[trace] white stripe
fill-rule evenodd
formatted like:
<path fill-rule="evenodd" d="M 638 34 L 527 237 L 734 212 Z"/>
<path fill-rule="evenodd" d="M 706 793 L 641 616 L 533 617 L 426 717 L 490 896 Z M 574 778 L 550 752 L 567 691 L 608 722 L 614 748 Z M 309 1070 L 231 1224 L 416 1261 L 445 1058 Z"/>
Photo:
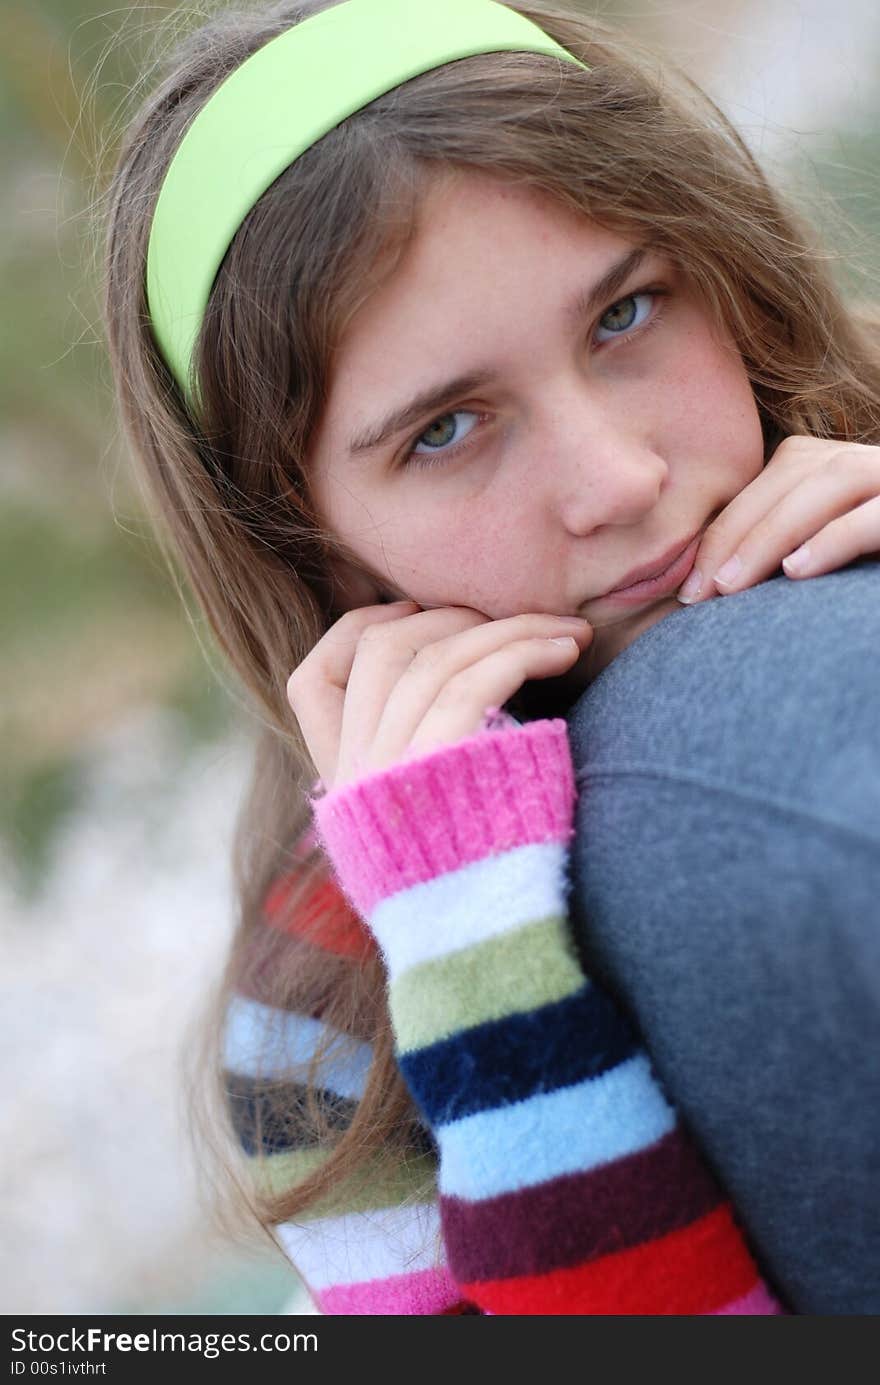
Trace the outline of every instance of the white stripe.
<path fill-rule="evenodd" d="M 435 1131 L 440 1151 L 439 1188 L 445 1194 L 476 1200 L 510 1192 L 562 1175 L 584 1171 L 646 1148 L 674 1128 L 677 1119 L 652 1075 L 647 1054 L 639 1053 L 602 1075 L 568 1087 L 458 1120 Z"/>
<path fill-rule="evenodd" d="M 306 1070 L 318 1047 L 330 1040 L 322 1056 L 319 1081 L 321 1086 L 342 1096 L 358 1100 L 362 1097 L 372 1054 L 371 1046 L 366 1042 L 354 1040 L 316 1019 L 279 1010 L 241 996 L 234 996 L 227 1010 L 224 1046 L 224 1061 L 227 1068 L 239 1074 L 270 1079 L 290 1075 L 293 1080 L 306 1080 Z"/>
<path fill-rule="evenodd" d="M 439 1211 L 436 1202 L 359 1212 L 304 1224 L 285 1223 L 276 1228 L 285 1251 L 312 1290 L 323 1290 L 334 1285 L 359 1283 L 432 1268 L 445 1263 L 440 1236 Z"/>
<path fill-rule="evenodd" d="M 383 951 L 392 979 L 415 965 L 438 958 L 565 911 L 567 849 L 563 843 L 530 844 L 468 864 L 397 893 L 377 905 L 369 921 Z"/>

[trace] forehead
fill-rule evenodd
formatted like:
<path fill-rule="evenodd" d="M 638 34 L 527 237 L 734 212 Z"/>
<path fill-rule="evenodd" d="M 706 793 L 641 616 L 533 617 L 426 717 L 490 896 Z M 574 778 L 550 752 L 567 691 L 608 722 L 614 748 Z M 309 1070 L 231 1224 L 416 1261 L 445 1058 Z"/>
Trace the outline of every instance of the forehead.
<path fill-rule="evenodd" d="M 430 181 L 415 213 L 412 236 L 391 273 L 386 276 L 350 323 L 343 345 L 351 351 L 361 338 L 387 323 L 402 327 L 408 313 L 417 315 L 428 306 L 436 316 L 446 305 L 467 299 L 478 289 L 481 298 L 503 297 L 527 265 L 528 280 L 518 280 L 521 291 L 537 279 L 553 280 L 568 273 L 573 261 L 580 265 L 585 278 L 634 241 L 598 225 L 544 193 L 478 171 L 456 170 Z"/>
<path fill-rule="evenodd" d="M 416 211 L 413 234 L 394 265 L 352 317 L 334 351 L 326 418 L 356 410 L 363 390 L 399 395 L 401 388 L 418 388 L 425 370 L 432 374 L 454 354 L 465 370 L 474 364 L 464 356 L 496 356 L 530 327 L 538 304 L 549 314 L 600 276 L 616 258 L 636 244 L 635 239 L 599 226 L 543 193 L 478 171 L 453 170 L 430 181 Z"/>

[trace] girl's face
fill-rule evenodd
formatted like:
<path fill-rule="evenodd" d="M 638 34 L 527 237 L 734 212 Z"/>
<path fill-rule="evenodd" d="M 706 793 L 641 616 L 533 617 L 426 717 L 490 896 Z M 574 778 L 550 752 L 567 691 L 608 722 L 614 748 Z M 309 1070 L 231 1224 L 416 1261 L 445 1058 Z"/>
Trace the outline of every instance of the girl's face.
<path fill-rule="evenodd" d="M 684 577 L 649 594 L 613 595 L 639 568 L 655 574 L 690 542 L 763 467 L 764 447 L 758 411 L 740 354 L 713 326 L 685 275 L 658 253 L 596 226 L 537 193 L 481 174 L 459 171 L 432 184 L 416 234 L 399 264 L 352 318 L 334 361 L 327 405 L 308 461 L 320 517 L 358 559 L 338 566 L 345 606 L 370 604 L 383 595 L 428 606 L 468 606 L 494 619 L 531 611 L 582 615 L 597 631 L 572 677 L 584 685 L 637 635 L 679 606 L 673 596 Z"/>

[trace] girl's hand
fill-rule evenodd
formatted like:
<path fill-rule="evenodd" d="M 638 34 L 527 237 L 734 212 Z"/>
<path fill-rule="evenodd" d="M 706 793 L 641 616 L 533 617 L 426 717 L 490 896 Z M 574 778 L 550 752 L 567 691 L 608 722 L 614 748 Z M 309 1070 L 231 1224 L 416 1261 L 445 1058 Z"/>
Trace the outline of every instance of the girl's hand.
<path fill-rule="evenodd" d="M 478 731 L 488 707 L 503 705 L 528 679 L 565 674 L 592 639 L 593 629 L 584 619 L 537 613 L 494 620 L 468 607 L 440 607 L 422 611 L 414 601 L 354 608 L 337 620 L 292 673 L 286 691 L 319 777 L 327 790 L 436 747 L 457 741 Z"/>
<path fill-rule="evenodd" d="M 861 556 L 880 553 L 880 446 L 835 442 L 794 434 L 782 442 L 757 478 L 744 488 L 705 531 L 691 572 L 677 596 L 680 603 L 691 604 L 740 591 L 772 575 L 781 565 L 789 578 L 812 577 L 828 573 Z"/>

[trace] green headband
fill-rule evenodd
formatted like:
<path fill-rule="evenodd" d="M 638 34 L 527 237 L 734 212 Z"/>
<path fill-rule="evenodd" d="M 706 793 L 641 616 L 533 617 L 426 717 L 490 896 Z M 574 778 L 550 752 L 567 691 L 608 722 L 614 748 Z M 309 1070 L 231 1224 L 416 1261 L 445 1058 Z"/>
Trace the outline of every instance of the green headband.
<path fill-rule="evenodd" d="M 408 79 L 451 61 L 487 52 L 514 51 L 542 53 L 584 66 L 530 20 L 494 0 L 345 0 L 294 26 L 264 45 L 225 79 L 190 124 L 168 168 L 157 201 L 148 245 L 146 279 L 148 304 L 154 336 L 166 362 L 190 403 L 197 394 L 192 369 L 193 350 L 216 274 L 238 228 L 259 197 L 297 157 L 348 116 Z"/>

